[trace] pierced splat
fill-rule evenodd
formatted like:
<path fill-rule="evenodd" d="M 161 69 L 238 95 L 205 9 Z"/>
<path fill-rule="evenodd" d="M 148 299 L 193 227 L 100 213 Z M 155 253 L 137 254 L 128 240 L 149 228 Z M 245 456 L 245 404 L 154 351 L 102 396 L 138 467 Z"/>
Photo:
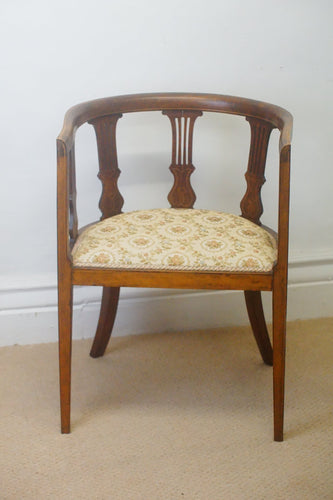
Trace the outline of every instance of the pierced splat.
<path fill-rule="evenodd" d="M 174 184 L 168 196 L 168 200 L 173 208 L 192 208 L 196 199 L 196 196 L 190 182 L 190 177 L 195 169 L 192 163 L 192 145 L 194 124 L 197 117 L 202 115 L 202 111 L 180 110 L 165 110 L 162 113 L 168 116 L 170 120 L 172 129 L 172 160 L 170 169 L 174 177 Z"/>
<path fill-rule="evenodd" d="M 261 188 L 265 181 L 264 175 L 268 145 L 271 131 L 274 127 L 266 121 L 246 116 L 246 120 L 250 123 L 251 131 L 251 141 L 247 171 L 245 175 L 247 183 L 247 189 L 240 205 L 243 217 L 261 226 L 260 218 L 263 212 L 263 207 L 261 197 Z"/>
<path fill-rule="evenodd" d="M 118 119 L 122 116 L 120 113 L 97 118 L 88 122 L 94 126 L 97 140 L 99 163 L 99 170 L 98 177 L 102 183 L 102 194 L 99 203 L 99 207 L 102 213 L 101 220 L 120 213 L 124 202 L 124 200 L 118 188 L 118 178 L 121 172 L 118 167 L 116 140 L 116 127 Z"/>

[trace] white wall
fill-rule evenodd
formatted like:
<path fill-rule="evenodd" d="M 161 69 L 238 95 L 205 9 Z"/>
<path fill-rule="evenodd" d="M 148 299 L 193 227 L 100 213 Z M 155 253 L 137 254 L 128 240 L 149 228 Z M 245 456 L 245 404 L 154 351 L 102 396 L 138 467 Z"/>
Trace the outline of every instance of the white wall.
<path fill-rule="evenodd" d="M 1 139 L 0 230 L 2 238 L 0 266 L 0 342 L 5 343 L 53 340 L 56 332 L 55 143 L 66 109 L 75 103 L 98 97 L 134 92 L 165 91 L 194 91 L 233 94 L 271 102 L 287 108 L 295 117 L 292 172 L 291 236 L 291 291 L 290 318 L 331 314 L 333 263 L 333 219 L 332 215 L 333 157 L 332 151 L 333 123 L 333 46 L 332 27 L 333 5 L 331 0 L 205 0 L 171 0 L 162 3 L 155 0 L 94 0 L 59 0 L 55 2 L 6 0 L 1 4 L 2 16 L 0 34 L 2 75 L 1 80 Z M 136 207 L 138 199 L 154 205 L 161 190 L 167 192 L 169 155 L 161 133 L 168 126 L 163 124 L 145 144 L 152 147 L 147 162 L 140 155 L 140 166 L 146 167 L 139 176 L 131 167 L 134 151 L 128 137 L 140 148 L 144 139 L 137 136 L 139 127 L 135 119 L 128 119 L 129 137 L 119 130 L 123 175 L 120 186 L 128 197 L 126 208 Z M 246 321 L 237 309 L 228 306 L 222 315 L 215 295 L 190 301 L 188 295 L 178 296 L 176 303 L 186 305 L 187 314 L 173 310 L 174 295 L 168 295 L 169 300 L 154 299 L 157 308 L 148 307 L 147 311 L 164 309 L 165 317 L 172 314 L 175 328 L 193 327 L 199 323 L 195 312 L 200 301 L 200 327 L 222 324 Z M 198 171 L 192 183 L 205 187 L 198 201 L 217 208 L 229 208 L 228 190 L 221 197 L 218 184 L 207 182 L 200 167 L 205 152 L 209 152 L 207 162 L 213 178 L 218 168 L 217 155 L 225 145 L 216 134 L 203 146 L 213 122 L 208 119 L 198 128 L 199 145 L 195 162 Z M 99 198 L 100 186 L 95 176 L 95 148 L 88 130 L 83 129 L 78 138 L 80 163 L 82 171 L 80 182 L 84 195 L 79 201 L 82 223 L 99 216 L 92 205 Z M 145 308 L 134 292 L 121 302 L 118 333 L 163 329 L 172 325 L 164 321 L 160 328 L 157 316 L 144 316 L 130 329 L 132 315 Z M 77 291 L 76 302 L 86 325 L 96 320 L 97 290 Z M 267 184 L 262 193 L 267 206 L 265 223 L 273 221 L 274 191 Z M 276 163 L 270 150 L 268 175 L 274 180 Z M 234 117 L 222 125 L 226 137 L 235 126 Z M 242 160 L 244 153 L 241 149 L 235 158 L 228 157 L 227 167 Z M 165 169 L 159 182 L 153 167 L 154 162 Z M 231 174 L 231 183 L 236 192 L 240 187 L 236 174 Z M 216 303 L 216 310 L 205 311 L 205 302 Z M 249 134 L 245 124 L 241 124 L 239 134 Z M 150 199 L 145 179 L 152 188 Z M 83 334 L 76 324 L 76 336 Z M 276 146 L 277 137 L 273 137 L 272 147 Z"/>

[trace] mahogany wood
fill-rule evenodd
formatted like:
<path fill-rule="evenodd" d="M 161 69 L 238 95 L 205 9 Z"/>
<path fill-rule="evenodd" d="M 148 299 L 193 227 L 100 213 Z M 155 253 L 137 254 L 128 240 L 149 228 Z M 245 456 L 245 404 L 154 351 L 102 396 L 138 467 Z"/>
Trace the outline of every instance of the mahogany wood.
<path fill-rule="evenodd" d="M 223 290 L 259 290 L 270 291 L 272 288 L 272 281 L 273 277 L 272 273 L 213 273 L 177 271 L 141 271 L 115 270 L 92 268 L 74 268 L 72 272 L 72 278 L 73 284 L 78 285 L 116 286 L 159 288 L 198 289 Z"/>
<path fill-rule="evenodd" d="M 273 378 L 274 422 L 274 441 L 283 441 L 284 413 L 285 374 L 286 329 L 286 318 L 287 296 L 287 282 L 278 273 L 274 278 L 272 300 L 273 298 Z"/>
<path fill-rule="evenodd" d="M 263 360 L 266 364 L 272 366 L 273 364 L 273 353 L 271 344 L 267 328 L 262 304 L 261 293 L 260 291 L 256 291 L 244 290 L 245 297 L 248 314 L 252 329 L 260 352 Z"/>
<path fill-rule="evenodd" d="M 285 145 L 280 152 L 279 198 L 278 235 L 279 233 L 278 246 L 278 259 L 273 278 L 273 292 L 272 296 L 273 308 L 273 377 L 274 411 L 274 441 L 283 441 L 284 415 L 285 373 L 286 330 L 287 296 L 288 264 L 288 226 L 290 194 L 290 145 Z"/>
<path fill-rule="evenodd" d="M 258 346 L 265 363 L 273 365 L 274 423 L 274 439 L 280 442 L 283 438 L 284 389 L 288 245 L 290 156 L 292 117 L 285 109 L 269 104 L 237 97 L 210 94 L 161 93 L 120 96 L 96 100 L 74 106 L 66 114 L 63 128 L 57 140 L 58 168 L 58 283 L 59 305 L 59 350 L 61 417 L 61 430 L 65 433 L 70 432 L 70 391 L 71 369 L 72 295 L 73 285 L 96 285 L 104 287 L 99 321 L 91 353 L 92 357 L 103 355 L 113 327 L 119 296 L 119 287 L 124 286 L 233 290 L 244 290 L 249 317 Z M 278 222 L 278 255 L 276 264 L 271 273 L 228 273 L 114 270 L 90 268 L 76 268 L 72 265 L 71 250 L 79 233 L 76 205 L 75 156 L 75 134 L 78 127 L 87 122 L 92 124 L 96 133 L 99 161 L 99 177 L 102 183 L 100 205 L 103 219 L 122 212 L 123 200 L 117 184 L 120 171 L 118 167 L 116 141 L 116 124 L 124 112 L 161 111 L 170 118 L 172 130 L 172 159 L 170 168 L 174 176 L 174 184 L 169 194 L 170 206 L 191 208 L 195 200 L 195 194 L 190 182 L 190 176 L 194 169 L 192 162 L 193 130 L 195 119 L 206 111 L 244 116 L 249 121 L 251 129 L 251 140 L 248 165 L 246 174 L 247 190 L 241 202 L 242 216 L 260 225 L 263 210 L 260 192 L 265 179 L 264 174 L 269 136 L 273 128 L 280 129 L 280 141 L 279 145 L 280 167 Z M 261 291 L 273 291 L 273 355 L 262 308 Z"/>
<path fill-rule="evenodd" d="M 105 287 L 104 285 L 103 290 L 99 319 L 96 332 L 90 354 L 91 357 L 95 358 L 103 356 L 111 335 L 115 319 L 118 306 L 120 287 Z"/>
<path fill-rule="evenodd" d="M 190 177 L 195 169 L 192 163 L 193 131 L 194 127 L 194 123 L 197 117 L 202 115 L 202 111 L 174 110 L 168 111 L 164 110 L 163 113 L 169 117 L 172 129 L 172 161 L 169 167 L 174 176 L 174 184 L 168 196 L 168 200 L 172 208 L 193 208 L 196 196 L 190 182 Z"/>
<path fill-rule="evenodd" d="M 76 178 L 75 161 L 75 157 L 74 144 L 69 153 L 69 217 L 70 215 L 69 224 L 69 233 L 70 237 L 71 245 L 73 245 L 78 235 L 78 220 L 76 204 L 76 199 L 77 195 L 76 190 Z"/>
<path fill-rule="evenodd" d="M 102 183 L 102 195 L 99 203 L 99 207 L 102 213 L 101 220 L 120 213 L 124 202 L 123 198 L 119 191 L 117 183 L 120 172 L 118 166 L 116 140 L 116 126 L 118 120 L 123 114 L 114 114 L 109 116 L 104 116 L 89 121 L 94 127 L 96 133 L 98 149 L 99 163 L 99 171 L 98 176 Z"/>
<path fill-rule="evenodd" d="M 265 169 L 268 144 L 270 135 L 273 128 L 272 124 L 266 122 L 257 118 L 247 117 L 251 127 L 251 143 L 249 157 L 248 168 L 245 175 L 247 183 L 247 190 L 240 204 L 242 216 L 259 225 L 261 225 L 260 218 L 263 212 L 263 207 L 261 197 L 261 188 L 265 181 L 264 173 Z"/>
<path fill-rule="evenodd" d="M 69 212 L 67 208 L 70 204 L 69 188 L 70 170 L 72 155 L 66 153 L 63 144 L 59 141 L 57 145 L 58 163 L 57 201 L 58 209 L 58 219 L 57 223 L 58 233 L 58 319 L 59 341 L 59 367 L 60 389 L 61 429 L 62 433 L 70 433 L 70 405 L 71 383 L 71 362 L 72 340 L 72 308 L 73 304 L 72 291 L 73 287 L 72 282 L 72 274 L 71 263 L 69 257 L 70 237 Z M 62 212 L 66 206 L 66 215 Z"/>

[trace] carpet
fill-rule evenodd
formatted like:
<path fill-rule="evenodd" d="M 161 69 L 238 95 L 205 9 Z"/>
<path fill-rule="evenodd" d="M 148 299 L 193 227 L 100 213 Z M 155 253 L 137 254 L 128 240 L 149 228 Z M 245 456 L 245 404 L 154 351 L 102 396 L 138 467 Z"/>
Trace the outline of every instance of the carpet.
<path fill-rule="evenodd" d="M 198 499 L 254 500 L 279 499 L 284 500 L 333 499 L 333 318 L 297 322 L 288 323 L 285 431 L 285 442 L 273 442 L 272 403 L 272 369 L 263 364 L 249 328 L 243 327 L 204 331 L 167 333 L 113 338 L 104 357 L 94 360 L 88 356 L 90 341 L 81 340 L 73 342 L 72 431 L 71 435 L 60 435 L 59 426 L 57 344 L 5 347 L 0 349 L 1 430 L 0 451 L 0 498 L 4 500 L 43 499 L 80 499 L 151 500 Z"/>

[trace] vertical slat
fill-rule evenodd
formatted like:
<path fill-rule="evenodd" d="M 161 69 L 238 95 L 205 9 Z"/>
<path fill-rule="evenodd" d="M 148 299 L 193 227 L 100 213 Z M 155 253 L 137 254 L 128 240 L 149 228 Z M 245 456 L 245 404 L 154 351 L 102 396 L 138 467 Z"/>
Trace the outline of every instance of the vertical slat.
<path fill-rule="evenodd" d="M 181 164 L 181 156 L 182 138 L 182 122 L 181 117 L 179 117 L 177 118 L 178 126 L 178 139 L 177 141 L 178 145 L 178 149 L 177 164 Z"/>
<path fill-rule="evenodd" d="M 190 182 L 190 177 L 195 169 L 192 163 L 192 155 L 193 135 L 194 123 L 197 117 L 202 115 L 202 111 L 180 110 L 170 110 L 161 112 L 169 117 L 171 123 L 172 133 L 172 159 L 170 169 L 174 177 L 174 184 L 168 196 L 168 200 L 173 208 L 192 208 L 196 199 L 196 196 Z"/>
<path fill-rule="evenodd" d="M 265 181 L 265 176 L 264 176 L 267 152 L 269 139 L 273 126 L 269 123 L 259 119 L 247 117 L 247 121 L 249 121 L 251 129 L 251 141 L 247 171 L 245 175 L 247 183 L 247 190 L 240 204 L 242 215 L 245 218 L 261 226 L 260 218 L 263 212 L 263 207 L 261 197 L 261 188 Z"/>
<path fill-rule="evenodd" d="M 188 163 L 191 164 L 192 164 L 192 159 L 193 141 L 193 133 L 194 125 L 196 118 L 196 116 L 192 116 L 191 118 L 190 116 L 190 123 L 188 135 Z"/>
<path fill-rule="evenodd" d="M 118 119 L 123 115 L 120 114 L 114 114 L 89 121 L 94 127 L 96 135 L 97 141 L 99 161 L 99 171 L 98 176 L 102 183 L 102 194 L 99 203 L 99 207 L 102 213 L 101 220 L 120 213 L 124 202 L 123 198 L 118 188 L 118 179 L 121 172 L 118 167 L 116 139 L 116 127 Z"/>
<path fill-rule="evenodd" d="M 187 134 L 187 130 L 188 118 L 184 118 L 184 123 L 183 142 L 183 158 L 182 163 L 185 164 L 187 163 L 187 141 L 188 139 Z"/>

